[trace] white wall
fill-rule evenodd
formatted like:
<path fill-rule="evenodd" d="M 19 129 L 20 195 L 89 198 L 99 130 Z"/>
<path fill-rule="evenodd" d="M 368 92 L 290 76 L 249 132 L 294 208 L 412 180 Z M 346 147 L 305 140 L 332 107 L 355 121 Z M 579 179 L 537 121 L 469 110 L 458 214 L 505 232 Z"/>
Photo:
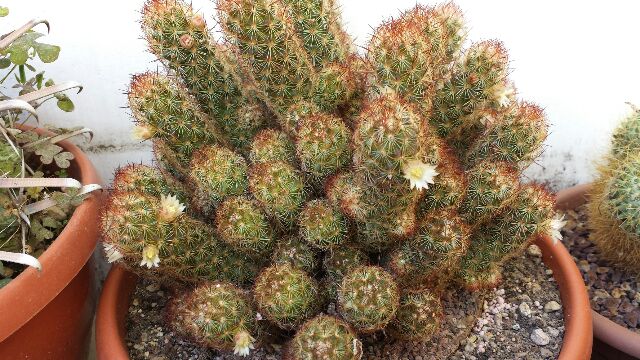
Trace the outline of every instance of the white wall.
<path fill-rule="evenodd" d="M 545 107 L 552 126 L 547 148 L 538 165 L 534 165 L 529 172 L 530 177 L 543 181 L 551 181 L 555 188 L 589 180 L 592 174 L 594 161 L 605 151 L 611 129 L 628 111 L 626 100 L 640 104 L 640 82 L 637 16 L 640 11 L 640 1 L 560 1 L 458 0 L 470 24 L 470 39 L 477 40 L 496 38 L 503 40 L 511 54 L 512 74 L 521 98 L 536 102 Z M 129 133 L 132 123 L 126 109 L 125 91 L 131 74 L 160 66 L 146 51 L 137 20 L 144 0 L 89 1 L 85 0 L 50 1 L 42 0 L 9 0 L 2 2 L 11 9 L 11 17 L 0 20 L 3 32 L 9 31 L 10 26 L 33 17 L 44 17 L 50 20 L 53 29 L 46 40 L 63 47 L 59 61 L 46 66 L 47 74 L 58 80 L 78 80 L 86 86 L 81 94 L 72 96 L 76 104 L 76 112 L 64 115 L 52 106 L 43 108 L 42 118 L 64 125 L 84 124 L 95 130 L 96 136 L 88 150 L 106 181 L 110 181 L 114 167 L 129 162 L 150 161 L 150 148 L 132 142 Z M 355 36 L 359 45 L 365 45 L 372 28 L 386 18 L 414 5 L 417 0 L 342 0 L 344 20 L 349 32 Z M 214 5 L 208 0 L 193 0 L 194 6 L 202 10 L 211 25 Z"/>

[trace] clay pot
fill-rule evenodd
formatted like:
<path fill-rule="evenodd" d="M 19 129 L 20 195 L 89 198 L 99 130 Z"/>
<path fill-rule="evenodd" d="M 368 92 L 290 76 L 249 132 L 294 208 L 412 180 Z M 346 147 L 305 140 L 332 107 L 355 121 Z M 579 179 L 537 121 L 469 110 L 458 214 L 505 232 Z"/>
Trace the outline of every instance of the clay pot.
<path fill-rule="evenodd" d="M 566 360 L 588 360 L 591 354 L 592 340 L 592 323 L 588 297 L 580 273 L 573 260 L 565 248 L 559 243 L 554 245 L 551 239 L 547 237 L 541 237 L 535 242 L 542 250 L 544 262 L 553 270 L 553 275 L 559 286 L 564 311 L 565 331 L 563 343 L 559 359 Z M 138 281 L 137 277 L 118 266 L 113 266 L 107 278 L 99 302 L 96 320 L 96 335 L 98 360 L 129 360 L 128 352 L 125 341 L 126 329 L 125 323 L 132 295 Z"/>
<path fill-rule="evenodd" d="M 77 207 L 65 228 L 53 243 L 39 258 L 42 265 L 42 272 L 30 267 L 0 290 L 0 359 L 86 359 L 88 355 L 93 315 L 97 291 L 97 281 L 94 275 L 95 267 L 92 256 L 99 235 L 98 220 L 102 196 L 98 191 L 89 196 L 81 205 Z M 67 141 L 62 141 L 58 144 L 75 156 L 69 169 L 70 175 L 85 184 L 101 183 L 99 176 L 88 158 L 78 147 Z M 47 133 L 38 128 L 37 133 Z"/>
<path fill-rule="evenodd" d="M 592 359 L 622 360 L 631 359 L 640 359 L 640 335 L 606 318 L 592 310 L 593 318 L 593 330 L 594 340 L 593 355 Z M 558 193 L 557 206 L 560 209 L 574 209 L 583 204 L 588 200 L 588 196 L 591 186 L 590 184 L 585 184 L 566 189 Z"/>

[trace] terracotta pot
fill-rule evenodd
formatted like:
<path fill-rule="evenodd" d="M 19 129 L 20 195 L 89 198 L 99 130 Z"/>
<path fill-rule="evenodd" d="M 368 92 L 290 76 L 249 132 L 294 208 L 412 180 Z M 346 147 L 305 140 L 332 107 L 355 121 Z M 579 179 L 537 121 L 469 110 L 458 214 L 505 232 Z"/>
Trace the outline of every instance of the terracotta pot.
<path fill-rule="evenodd" d="M 564 311 L 565 331 L 562 348 L 559 359 L 566 360 L 588 360 L 591 354 L 592 340 L 592 324 L 588 297 L 580 273 L 573 260 L 565 248 L 559 243 L 554 245 L 551 239 L 547 237 L 542 237 L 535 242 L 542 250 L 544 262 L 553 270 L 553 275 L 559 286 Z M 125 341 L 126 330 L 125 323 L 131 298 L 139 278 L 120 267 L 114 265 L 107 278 L 99 302 L 96 320 L 96 335 L 98 360 L 129 360 L 128 351 Z"/>
<path fill-rule="evenodd" d="M 98 219 L 102 196 L 99 192 L 91 195 L 81 205 L 77 207 L 65 228 L 53 243 L 39 258 L 42 265 L 42 272 L 30 267 L 0 290 L 0 359 L 86 359 L 88 355 L 92 321 L 97 291 L 97 283 L 94 273 L 95 268 L 92 258 L 99 234 L 98 227 Z M 71 176 L 79 180 L 84 184 L 101 183 L 100 178 L 88 158 L 78 147 L 67 141 L 63 141 L 58 144 L 75 156 L 69 171 Z M 38 129 L 39 134 L 46 131 Z"/>
<path fill-rule="evenodd" d="M 593 359 L 621 360 L 630 359 L 640 359 L 640 335 L 623 327 L 593 311 L 593 328 L 594 338 Z M 583 204 L 587 201 L 591 185 L 585 184 L 566 189 L 558 193 L 557 207 L 561 209 L 573 209 Z"/>

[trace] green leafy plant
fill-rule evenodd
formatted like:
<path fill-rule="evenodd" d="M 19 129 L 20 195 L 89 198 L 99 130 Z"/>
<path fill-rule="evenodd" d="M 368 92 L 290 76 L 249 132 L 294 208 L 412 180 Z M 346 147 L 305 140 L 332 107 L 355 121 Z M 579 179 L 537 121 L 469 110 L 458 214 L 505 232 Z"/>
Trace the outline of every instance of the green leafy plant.
<path fill-rule="evenodd" d="M 0 196 L 2 204 L 0 239 L 0 260 L 5 261 L 0 268 L 0 287 L 5 285 L 27 265 L 41 268 L 37 258 L 63 229 L 74 210 L 92 190 L 100 188 L 96 184 L 85 188 L 77 181 L 68 177 L 67 171 L 74 156 L 56 143 L 79 134 L 89 132 L 87 128 L 60 129 L 48 127 L 49 133 L 38 133 L 23 125 L 32 118 L 37 118 L 36 108 L 51 99 L 56 99 L 58 107 L 64 111 L 72 111 L 75 105 L 63 91 L 82 87 L 73 81 L 56 85 L 52 79 L 46 79 L 43 71 L 37 71 L 34 64 L 38 61 L 49 64 L 57 59 L 60 51 L 58 46 L 39 42 L 44 35 L 31 29 L 41 23 L 49 27 L 49 22 L 33 20 L 0 38 L 0 68 L 3 72 L 0 82 L 4 86 L 0 94 L 0 154 L 0 169 Z M 0 16 L 8 16 L 8 9 L 0 8 Z M 8 80 L 15 80 L 14 84 L 7 87 Z"/>
<path fill-rule="evenodd" d="M 180 0 L 148 0 L 142 11 L 142 29 L 151 51 L 167 66 L 167 73 L 151 72 L 133 76 L 128 94 L 138 139 L 152 142 L 159 170 L 133 164 L 117 171 L 110 200 L 101 220 L 104 245 L 110 260 L 144 276 L 195 284 L 194 294 L 201 294 L 207 281 L 231 283 L 251 291 L 263 320 L 286 330 L 299 330 L 286 353 L 292 359 L 358 359 L 361 355 L 360 341 L 354 335 L 386 329 L 399 338 L 424 340 L 437 331 L 441 311 L 440 296 L 446 287 L 463 286 L 471 290 L 494 287 L 500 280 L 501 265 L 539 236 L 550 235 L 557 240 L 562 220 L 554 219 L 554 199 L 542 186 L 520 184 L 521 172 L 541 151 L 547 132 L 546 118 L 539 106 L 517 100 L 514 85 L 508 80 L 508 56 L 503 44 L 494 40 L 468 44 L 462 12 L 452 3 L 432 7 L 416 6 L 376 28 L 364 55 L 357 53 L 341 22 L 335 1 L 303 0 L 218 0 L 216 4 L 224 42 L 213 41 L 203 17 Z M 250 334 L 236 341 L 235 352 L 245 355 L 260 337 L 258 325 L 242 328 Z M 341 320 L 319 315 L 327 302 L 336 303 Z M 206 307 L 216 298 L 198 297 L 186 307 Z M 212 347 L 229 350 L 230 345 L 207 343 Z"/>

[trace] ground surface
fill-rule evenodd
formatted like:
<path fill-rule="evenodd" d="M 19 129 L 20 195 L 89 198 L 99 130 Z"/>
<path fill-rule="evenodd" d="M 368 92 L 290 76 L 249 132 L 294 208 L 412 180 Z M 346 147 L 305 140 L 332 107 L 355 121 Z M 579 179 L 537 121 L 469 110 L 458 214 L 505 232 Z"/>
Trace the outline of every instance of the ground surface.
<path fill-rule="evenodd" d="M 484 293 L 470 293 L 460 290 L 447 292 L 444 297 L 445 316 L 442 329 L 437 336 L 427 342 L 411 342 L 391 341 L 382 332 L 365 338 L 364 359 L 415 360 L 440 359 L 537 359 L 556 358 L 560 350 L 564 329 L 559 293 L 551 272 L 543 265 L 538 247 L 532 247 L 523 256 L 512 261 L 505 268 L 505 280 L 498 289 Z M 214 359 L 218 360 L 245 359 L 276 360 L 281 358 L 281 345 L 276 344 L 253 352 L 249 358 L 241 358 L 200 348 L 176 336 L 163 324 L 163 309 L 170 295 L 168 291 L 151 282 L 142 281 L 136 290 L 129 312 L 127 342 L 132 359 L 174 360 L 191 359 Z"/>
<path fill-rule="evenodd" d="M 589 239 L 589 232 L 587 226 L 587 209 L 583 206 L 574 211 L 567 211 L 565 215 L 567 223 L 563 231 L 565 244 L 569 249 L 580 270 L 587 285 L 592 309 L 615 322 L 640 334 L 640 278 L 610 265 L 607 261 L 601 258 L 599 250 Z"/>

